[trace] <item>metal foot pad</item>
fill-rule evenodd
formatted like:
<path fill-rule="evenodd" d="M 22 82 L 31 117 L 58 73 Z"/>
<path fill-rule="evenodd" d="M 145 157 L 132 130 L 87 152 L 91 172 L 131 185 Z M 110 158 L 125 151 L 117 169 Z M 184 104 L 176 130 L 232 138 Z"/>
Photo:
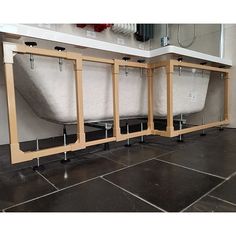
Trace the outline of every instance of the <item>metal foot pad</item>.
<path fill-rule="evenodd" d="M 131 147 L 131 144 L 126 144 L 123 146 L 127 147 Z"/>
<path fill-rule="evenodd" d="M 109 150 L 110 150 L 110 146 L 109 143 L 105 143 L 104 146 L 104 151 Z"/>
<path fill-rule="evenodd" d="M 40 165 L 38 166 L 33 166 L 33 171 L 44 171 L 45 170 L 45 166 L 44 165 Z"/>
<path fill-rule="evenodd" d="M 178 138 L 177 142 L 182 143 L 185 141 L 183 139 L 179 140 Z"/>
<path fill-rule="evenodd" d="M 64 159 L 60 161 L 62 164 L 66 164 L 66 163 L 70 162 L 70 159 Z"/>

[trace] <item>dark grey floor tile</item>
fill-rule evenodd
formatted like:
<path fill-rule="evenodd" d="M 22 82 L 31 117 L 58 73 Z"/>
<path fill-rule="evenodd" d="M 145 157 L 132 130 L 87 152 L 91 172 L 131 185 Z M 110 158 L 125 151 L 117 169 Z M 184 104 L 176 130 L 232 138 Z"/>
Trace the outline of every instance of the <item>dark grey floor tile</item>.
<path fill-rule="evenodd" d="M 10 146 L 8 145 L 1 145 L 0 148 L 0 173 L 4 173 L 6 172 L 19 170 L 24 168 L 31 167 L 32 165 L 32 161 L 29 161 L 12 165 L 11 163 L 10 154 Z"/>
<path fill-rule="evenodd" d="M 233 203 L 236 204 L 236 175 L 235 175 L 229 179 L 211 193 L 212 196 L 218 197 L 225 200 Z"/>
<path fill-rule="evenodd" d="M 136 144 L 129 147 L 125 147 L 119 148 L 101 153 L 99 154 L 106 157 L 110 159 L 126 165 L 131 165 L 159 156 L 164 154 L 170 152 L 170 150 L 166 148 L 160 147 L 155 146 L 151 147 L 147 145 Z"/>
<path fill-rule="evenodd" d="M 120 169 L 124 167 L 124 165 L 116 163 L 112 161 L 102 157 L 98 157 L 93 154 L 89 154 L 83 156 L 76 159 L 72 159 L 69 163 L 65 164 L 61 164 L 59 161 L 51 163 L 45 165 L 45 170 L 41 171 L 41 174 L 45 177 L 57 187 L 62 188 L 93 178 L 97 177 L 106 173 Z"/>
<path fill-rule="evenodd" d="M 104 177 L 108 180 L 125 189 L 141 197 L 151 203 L 167 211 L 174 212 L 180 211 L 188 206 L 217 185 L 222 181 L 221 179 L 211 176 L 196 172 L 183 168 L 168 164 L 155 160 L 151 160 L 108 175 Z"/>
<path fill-rule="evenodd" d="M 208 196 L 204 197 L 204 198 L 197 202 L 186 210 L 185 212 L 236 212 L 236 204 L 235 206 L 231 204 L 221 200 Z"/>
<path fill-rule="evenodd" d="M 220 132 L 216 135 L 215 134 L 215 138 L 211 138 L 207 137 L 206 140 L 207 143 L 209 143 L 213 144 L 219 148 L 221 148 L 228 152 L 232 152 L 236 154 L 236 144 L 235 146 L 236 140 L 236 129 L 225 129 L 224 131 Z"/>
<path fill-rule="evenodd" d="M 13 208 L 9 209 L 9 211 L 28 212 L 136 212 L 158 212 L 159 210 L 144 202 L 124 191 L 99 178 L 99 179 L 92 180 L 80 185 L 75 186 L 71 188 L 64 190 L 58 192 Z"/>
<path fill-rule="evenodd" d="M 0 175 L 0 209 L 6 208 L 12 205 L 17 204 L 21 202 L 26 201 L 39 196 L 49 193 L 56 190 L 54 187 L 53 187 L 45 180 L 38 174 L 34 172 L 31 168 L 27 168 L 19 171 L 12 172 L 1 174 Z"/>
<path fill-rule="evenodd" d="M 225 178 L 229 176 L 236 171 L 236 157 L 235 159 L 236 152 L 232 151 L 231 145 L 228 146 L 222 142 L 221 144 L 216 142 L 217 138 L 211 141 L 213 142 L 196 142 L 192 144 L 185 148 L 164 156 L 157 158 L 162 160 L 181 165 L 194 169 L 206 172 L 212 174 L 220 176 Z"/>
<path fill-rule="evenodd" d="M 184 142 L 177 142 L 178 138 L 178 137 L 171 138 L 167 137 L 155 136 L 148 136 L 147 135 L 146 140 L 149 145 L 156 145 L 170 148 L 172 150 L 177 150 L 185 148 L 192 144 L 196 142 L 204 142 L 202 143 L 208 142 L 212 142 L 213 139 L 213 143 L 216 138 L 217 137 L 225 132 L 226 134 L 228 131 L 228 129 L 225 129 L 224 132 L 220 132 L 219 129 L 215 128 L 207 130 L 204 132 L 208 135 L 204 136 L 201 136 L 202 131 L 199 131 L 183 135 L 182 138 Z"/>

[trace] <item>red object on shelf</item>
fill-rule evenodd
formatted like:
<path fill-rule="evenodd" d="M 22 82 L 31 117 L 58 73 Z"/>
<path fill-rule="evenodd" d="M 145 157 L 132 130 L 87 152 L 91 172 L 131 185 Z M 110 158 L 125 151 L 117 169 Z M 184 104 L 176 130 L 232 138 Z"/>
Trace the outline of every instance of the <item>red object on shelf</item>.
<path fill-rule="evenodd" d="M 78 24 L 75 26 L 82 28 L 83 28 L 88 25 L 93 27 L 95 32 L 101 32 L 106 29 L 112 26 L 112 24 Z"/>

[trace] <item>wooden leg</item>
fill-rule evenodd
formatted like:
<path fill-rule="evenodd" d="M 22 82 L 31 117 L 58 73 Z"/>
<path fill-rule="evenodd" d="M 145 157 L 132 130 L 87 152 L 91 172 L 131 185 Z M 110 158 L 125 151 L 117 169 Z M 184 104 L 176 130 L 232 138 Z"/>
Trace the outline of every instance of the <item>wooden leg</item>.
<path fill-rule="evenodd" d="M 80 144 L 85 147 L 85 138 L 84 123 L 83 104 L 83 93 L 82 74 L 82 58 L 81 56 L 76 59 L 75 71 L 76 89 L 76 94 L 77 112 L 77 142 L 78 140 Z"/>
<path fill-rule="evenodd" d="M 113 68 L 113 73 L 112 77 L 113 81 L 113 117 L 114 121 L 113 130 L 113 136 L 116 137 L 117 142 L 120 136 L 120 128 L 119 111 L 119 64 L 114 60 L 115 62 Z"/>
<path fill-rule="evenodd" d="M 5 63 L 4 65 L 5 71 L 5 79 L 6 83 L 7 99 L 8 116 L 9 134 L 10 143 L 11 157 L 11 162 L 15 164 L 15 158 L 18 158 L 15 154 L 19 149 L 18 133 L 17 124 L 16 106 L 15 93 L 14 83 L 13 68 L 13 64 L 9 63 Z"/>
<path fill-rule="evenodd" d="M 229 73 L 226 73 L 226 75 L 224 81 L 224 119 L 227 120 L 229 119 Z"/>
<path fill-rule="evenodd" d="M 166 66 L 167 78 L 167 126 L 166 131 L 169 133 L 170 137 L 173 131 L 174 131 L 173 120 L 173 68 L 174 70 L 172 63 L 171 65 L 171 61 L 167 67 Z"/>
<path fill-rule="evenodd" d="M 148 69 L 148 74 L 147 78 L 148 82 L 148 129 L 152 131 L 154 130 L 154 122 L 153 105 L 153 69 L 151 68 Z"/>

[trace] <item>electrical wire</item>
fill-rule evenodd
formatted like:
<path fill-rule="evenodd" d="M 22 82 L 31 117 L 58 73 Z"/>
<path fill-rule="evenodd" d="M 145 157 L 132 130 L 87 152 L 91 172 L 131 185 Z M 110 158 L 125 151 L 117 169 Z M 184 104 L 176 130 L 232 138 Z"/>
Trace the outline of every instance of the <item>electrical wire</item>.
<path fill-rule="evenodd" d="M 192 46 L 196 39 L 196 26 L 194 23 L 193 28 L 194 26 L 193 31 L 193 37 L 192 41 L 188 44 L 187 45 L 183 45 L 180 41 L 180 24 L 178 24 L 177 39 L 179 45 L 184 48 L 190 48 L 188 47 Z"/>

